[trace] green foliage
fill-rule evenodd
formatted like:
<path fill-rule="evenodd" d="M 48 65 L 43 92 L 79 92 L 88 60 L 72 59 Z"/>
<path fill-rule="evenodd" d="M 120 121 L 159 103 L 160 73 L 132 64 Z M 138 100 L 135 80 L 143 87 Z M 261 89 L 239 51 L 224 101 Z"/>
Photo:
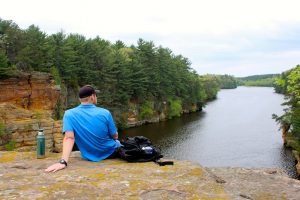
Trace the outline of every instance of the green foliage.
<path fill-rule="evenodd" d="M 300 65 L 297 65 L 296 67 L 286 72 L 282 73 L 280 78 L 276 82 L 275 90 L 278 92 L 283 92 L 285 95 L 286 102 L 283 104 L 288 107 L 285 109 L 285 113 L 281 116 L 275 116 L 274 114 L 274 118 L 284 127 L 288 130 L 290 134 L 296 138 L 300 138 Z M 300 144 L 300 140 L 298 140 L 299 145 Z"/>
<path fill-rule="evenodd" d="M 205 101 L 209 101 L 215 99 L 218 91 L 220 90 L 220 85 L 218 81 L 218 78 L 214 75 L 203 75 L 205 76 L 200 76 L 199 80 L 203 85 L 206 96 L 205 94 L 205 98 L 206 97 Z"/>
<path fill-rule="evenodd" d="M 179 100 L 174 100 L 170 99 L 168 100 L 169 104 L 170 108 L 169 107 L 168 118 L 170 119 L 174 117 L 179 117 L 181 115 L 182 111 L 182 102 Z"/>
<path fill-rule="evenodd" d="M 265 74 L 261 75 L 255 75 L 244 77 L 237 78 L 240 80 L 245 81 L 255 81 L 265 79 L 277 77 L 280 75 L 278 74 Z"/>
<path fill-rule="evenodd" d="M 269 87 L 273 87 L 277 80 L 279 76 L 278 74 L 266 74 L 264 75 L 255 75 L 241 78 L 237 78 L 239 85 L 252 86 Z"/>
<path fill-rule="evenodd" d="M 39 27 L 32 25 L 22 32 L 22 44 L 20 49 L 16 57 L 16 60 L 21 69 L 27 71 L 33 70 L 49 72 L 48 60 L 47 53 L 48 48 L 47 45 L 46 34 L 40 31 Z"/>
<path fill-rule="evenodd" d="M 14 150 L 16 145 L 16 141 L 12 140 L 10 141 L 6 144 L 4 146 L 7 151 L 13 151 Z"/>
<path fill-rule="evenodd" d="M 267 87 L 273 87 L 274 83 L 277 80 L 274 78 L 266 78 L 264 79 L 252 81 L 248 80 L 250 81 L 245 81 L 244 80 L 243 85 L 248 86 L 252 86 Z"/>
<path fill-rule="evenodd" d="M 0 122 L 0 137 L 4 135 L 5 133 L 5 124 L 2 122 Z"/>
<path fill-rule="evenodd" d="M 148 119 L 152 117 L 154 113 L 153 103 L 149 101 L 144 102 L 140 107 L 139 116 L 142 119 Z"/>
<path fill-rule="evenodd" d="M 286 79 L 282 78 L 277 78 L 276 80 L 275 78 L 274 88 L 276 93 L 278 93 L 285 94 L 287 90 L 287 86 Z"/>
<path fill-rule="evenodd" d="M 37 120 L 39 130 L 41 127 L 41 123 L 43 122 L 41 122 L 43 114 L 40 112 L 35 112 L 35 117 Z"/>
<path fill-rule="evenodd" d="M 299 152 L 300 152 L 300 141 L 299 137 L 298 137 L 294 135 L 291 134 L 287 135 L 285 139 L 286 139 L 286 146 L 291 148 Z"/>
<path fill-rule="evenodd" d="M 58 120 L 62 120 L 63 118 L 64 112 L 62 104 L 60 100 L 59 99 L 54 109 L 53 114 L 53 119 Z"/>
<path fill-rule="evenodd" d="M 122 130 L 123 129 L 129 128 L 128 127 L 127 122 L 127 118 L 123 115 L 118 118 L 119 119 L 117 123 L 118 128 Z"/>
<path fill-rule="evenodd" d="M 137 45 L 126 46 L 122 41 L 118 41 L 113 44 L 110 42 L 99 37 L 88 39 L 81 35 L 77 34 L 66 34 L 62 31 L 48 36 L 35 25 L 31 25 L 27 29 L 21 30 L 13 21 L 0 20 L 0 77 L 10 75 L 17 69 L 21 71 L 29 71 L 33 70 L 38 71 L 49 72 L 53 75 L 56 84 L 67 89 L 63 91 L 69 92 L 64 97 L 74 96 L 79 87 L 88 84 L 94 85 L 100 92 L 98 96 L 98 104 L 111 110 L 116 110 L 125 109 L 130 101 L 145 102 L 163 102 L 170 98 L 180 101 L 181 109 L 178 103 L 174 103 L 171 116 L 177 116 L 179 112 L 174 110 L 191 108 L 191 105 L 197 105 L 201 107 L 208 100 L 214 99 L 220 87 L 224 88 L 235 87 L 235 80 L 230 76 L 226 75 L 218 77 L 212 76 L 205 76 L 201 77 L 191 68 L 191 64 L 189 60 L 181 55 L 175 55 L 170 49 L 155 45 L 154 42 L 141 39 L 137 40 Z M 66 98 L 66 102 L 64 101 L 60 102 L 55 109 L 54 118 L 60 119 L 64 109 L 72 105 L 73 102 L 68 102 L 70 98 Z M 147 117 L 156 112 L 158 108 L 142 105 L 142 116 Z"/>
<path fill-rule="evenodd" d="M 54 79 L 56 85 L 61 85 L 62 83 L 61 78 L 59 72 L 57 68 L 53 66 L 53 67 L 50 68 L 50 72 Z"/>
<path fill-rule="evenodd" d="M 290 112 L 286 112 L 284 115 L 280 116 L 276 115 L 277 114 L 272 114 L 272 118 L 275 119 L 276 122 L 280 124 L 281 124 L 282 129 L 284 127 L 286 128 L 284 129 L 289 129 L 289 128 L 291 124 L 291 114 Z"/>
<path fill-rule="evenodd" d="M 8 78 L 16 75 L 17 73 L 17 71 L 15 67 L 13 66 L 9 66 L 8 64 L 8 60 L 7 56 L 3 53 L 4 52 L 0 50 L 0 79 Z"/>
<path fill-rule="evenodd" d="M 1 52 L 0 50 L 0 68 L 1 66 L 0 70 L 1 68 L 1 73 L 5 72 L 4 71 L 3 69 L 6 69 L 8 66 L 8 59 L 2 50 Z"/>
<path fill-rule="evenodd" d="M 288 83 L 287 90 L 288 94 L 294 98 L 297 102 L 295 103 L 299 104 L 300 98 L 300 65 L 298 65 L 295 69 L 294 68 L 288 76 Z"/>
<path fill-rule="evenodd" d="M 216 75 L 217 79 L 219 83 L 220 88 L 223 89 L 233 89 L 237 87 L 237 81 L 235 77 L 228 75 Z"/>
<path fill-rule="evenodd" d="M 7 59 L 8 57 L 8 66 L 21 66 L 21 64 L 17 62 L 17 57 L 19 52 L 23 47 L 24 38 L 23 37 L 24 32 L 18 27 L 18 25 L 13 22 L 9 20 L 2 20 L 0 17 L 0 51 L 5 52 Z"/>
<path fill-rule="evenodd" d="M 291 116 L 291 126 L 292 124 L 291 132 L 295 135 L 300 138 L 300 106 L 298 106 L 294 108 L 292 113 Z"/>

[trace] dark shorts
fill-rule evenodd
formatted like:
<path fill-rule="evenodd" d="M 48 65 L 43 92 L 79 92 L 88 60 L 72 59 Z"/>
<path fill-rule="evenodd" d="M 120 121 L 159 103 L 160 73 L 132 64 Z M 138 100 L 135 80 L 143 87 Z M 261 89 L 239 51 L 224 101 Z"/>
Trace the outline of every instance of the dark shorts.
<path fill-rule="evenodd" d="M 117 149 L 115 149 L 115 151 L 108 157 L 105 159 L 111 159 L 120 158 L 119 153 L 118 154 Z"/>

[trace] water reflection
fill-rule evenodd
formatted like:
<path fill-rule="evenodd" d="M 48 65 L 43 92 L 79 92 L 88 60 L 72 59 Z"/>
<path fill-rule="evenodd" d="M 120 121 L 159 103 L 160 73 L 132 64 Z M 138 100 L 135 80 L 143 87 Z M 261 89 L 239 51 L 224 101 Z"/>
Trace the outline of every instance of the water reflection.
<path fill-rule="evenodd" d="M 120 139 L 125 138 L 129 136 L 133 136 L 142 135 L 150 138 L 152 142 L 159 146 L 164 148 L 164 149 L 168 146 L 172 146 L 180 141 L 184 138 L 188 137 L 192 132 L 192 128 L 193 124 L 198 126 L 201 119 L 205 114 L 201 112 L 191 114 L 187 115 L 184 115 L 180 118 L 176 118 L 171 120 L 160 122 L 161 123 L 148 124 L 138 127 L 128 129 L 120 132 Z"/>
<path fill-rule="evenodd" d="M 160 147 L 165 157 L 184 160 L 190 160 L 198 162 L 203 166 L 214 167 L 230 166 L 243 167 L 278 167 L 284 169 L 292 178 L 296 175 L 294 159 L 290 150 L 284 149 L 280 132 L 276 123 L 271 117 L 272 113 L 281 114 L 282 112 L 281 104 L 283 101 L 283 96 L 274 93 L 272 88 L 253 88 L 239 87 L 238 89 L 232 90 L 223 90 L 219 93 L 216 101 L 209 103 L 203 112 L 195 113 L 171 120 L 159 123 L 146 125 L 122 131 L 119 138 L 124 138 L 129 136 L 142 135 L 151 139 L 153 143 Z"/>

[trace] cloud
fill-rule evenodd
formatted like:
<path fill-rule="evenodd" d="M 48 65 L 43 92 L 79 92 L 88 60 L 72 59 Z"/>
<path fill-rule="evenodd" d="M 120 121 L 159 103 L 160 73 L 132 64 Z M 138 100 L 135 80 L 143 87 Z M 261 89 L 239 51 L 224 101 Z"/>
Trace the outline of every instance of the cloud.
<path fill-rule="evenodd" d="M 272 31 L 264 30 L 249 32 L 239 32 L 226 37 L 196 35 L 184 36 L 185 40 L 171 45 L 171 49 L 175 49 L 177 50 L 184 49 L 192 62 L 192 67 L 200 73 L 206 73 L 231 74 L 240 76 L 249 74 L 262 73 L 279 73 L 295 66 L 299 63 L 300 53 L 300 39 L 298 36 L 300 33 L 300 23 L 293 24 L 281 25 L 282 29 L 277 29 L 277 31 Z M 188 49 L 184 47 L 188 45 Z"/>
<path fill-rule="evenodd" d="M 300 4 L 298 0 L 215 0 L 148 0 L 109 0 L 88 0 L 84 1 L 78 0 L 54 0 L 50 1 L 30 0 L 24 1 L 10 0 L 1 3 L 0 11 L 2 19 L 12 19 L 22 28 L 26 28 L 32 24 L 38 25 L 40 29 L 50 34 L 63 30 L 67 33 L 77 33 L 89 37 L 100 37 L 111 41 L 122 40 L 128 45 L 135 44 L 138 39 L 152 40 L 155 44 L 170 48 L 176 55 L 180 54 L 190 59 L 194 69 L 200 73 L 224 73 L 236 75 L 244 75 L 258 73 L 278 73 L 298 64 L 300 44 L 299 40 L 300 26 L 300 14 L 299 10 Z"/>

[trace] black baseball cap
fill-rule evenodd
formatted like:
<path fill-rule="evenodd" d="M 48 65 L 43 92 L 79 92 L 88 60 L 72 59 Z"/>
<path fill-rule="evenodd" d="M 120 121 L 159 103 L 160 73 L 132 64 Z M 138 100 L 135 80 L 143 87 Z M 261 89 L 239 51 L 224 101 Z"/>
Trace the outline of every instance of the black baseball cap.
<path fill-rule="evenodd" d="M 86 85 L 82 87 L 79 89 L 79 98 L 85 98 L 91 96 L 93 94 L 95 94 L 99 92 L 99 91 L 94 89 L 91 85 Z"/>

